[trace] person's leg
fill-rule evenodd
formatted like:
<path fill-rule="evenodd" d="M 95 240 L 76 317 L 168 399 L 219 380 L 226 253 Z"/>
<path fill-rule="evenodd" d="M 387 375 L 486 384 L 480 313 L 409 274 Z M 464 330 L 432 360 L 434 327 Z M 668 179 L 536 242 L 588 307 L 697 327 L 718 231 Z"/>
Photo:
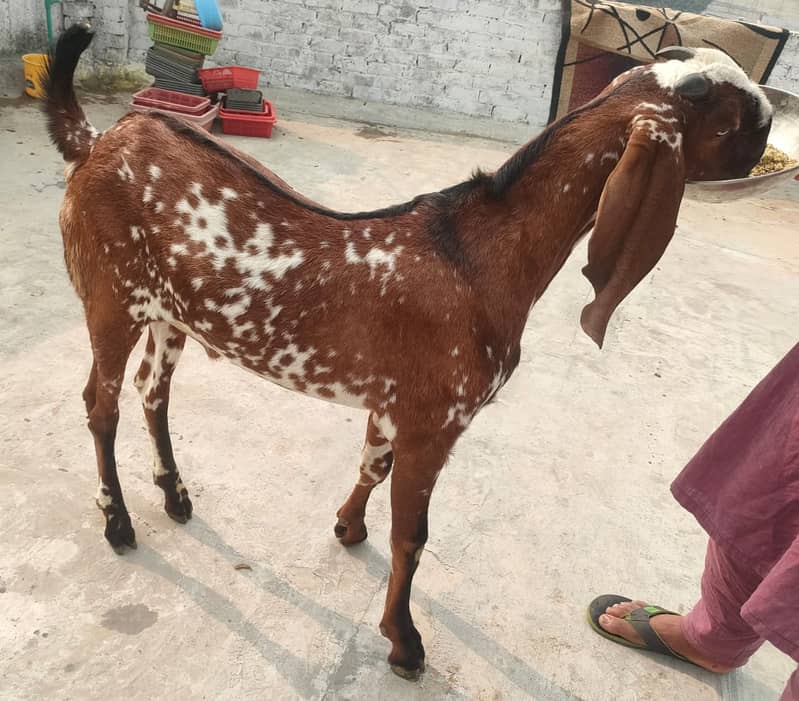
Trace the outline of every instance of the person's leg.
<path fill-rule="evenodd" d="M 757 576 L 734 563 L 710 539 L 702 581 L 702 597 L 690 613 L 684 616 L 662 614 L 652 618 L 650 624 L 661 640 L 675 652 L 705 669 L 721 673 L 743 665 L 764 642 L 741 617 L 740 609 L 760 582 Z M 599 623 L 604 630 L 637 644 L 644 643 L 624 616 L 645 605 L 641 600 L 608 607 L 606 614 L 599 618 Z"/>
<path fill-rule="evenodd" d="M 704 656 L 710 657 L 722 666 L 733 668 L 743 666 L 764 641 L 741 616 L 741 609 L 761 582 L 760 577 L 728 556 L 711 538 L 708 545 L 702 583 L 702 597 L 688 614 L 681 618 L 681 630 L 687 641 Z"/>

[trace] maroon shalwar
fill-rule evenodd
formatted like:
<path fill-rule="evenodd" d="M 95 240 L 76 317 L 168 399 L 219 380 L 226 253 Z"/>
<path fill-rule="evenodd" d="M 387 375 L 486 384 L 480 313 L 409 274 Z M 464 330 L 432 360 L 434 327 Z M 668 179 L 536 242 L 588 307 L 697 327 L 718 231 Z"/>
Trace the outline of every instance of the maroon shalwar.
<path fill-rule="evenodd" d="M 799 662 L 799 344 L 792 349 L 724 423 L 715 432 L 672 484 L 672 492 L 680 504 L 694 515 L 710 537 L 700 602 L 682 621 L 683 632 L 696 648 L 721 665 L 740 666 L 766 640 Z M 799 701 L 799 669 L 790 679 L 780 701 Z"/>

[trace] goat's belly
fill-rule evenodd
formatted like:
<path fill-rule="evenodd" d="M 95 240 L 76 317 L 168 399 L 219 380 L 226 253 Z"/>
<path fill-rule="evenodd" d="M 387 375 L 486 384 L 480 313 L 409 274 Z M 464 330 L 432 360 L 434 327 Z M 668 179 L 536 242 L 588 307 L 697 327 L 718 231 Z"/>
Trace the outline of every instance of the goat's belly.
<path fill-rule="evenodd" d="M 356 363 L 326 342 L 312 341 L 312 336 L 333 338 L 331 334 L 320 333 L 320 319 L 301 309 L 296 316 L 284 319 L 280 306 L 268 303 L 253 291 L 236 289 L 220 298 L 194 296 L 191 300 L 185 300 L 176 291 L 184 288 L 180 280 L 174 277 L 165 284 L 125 289 L 122 299 L 135 323 L 165 322 L 197 341 L 208 349 L 259 376 L 290 390 L 350 407 L 380 411 L 388 408 L 396 399 L 396 383 L 394 379 L 365 366 L 362 359 Z M 353 370 L 353 366 L 364 366 L 361 372 Z"/>
<path fill-rule="evenodd" d="M 311 347 L 301 349 L 293 342 L 257 346 L 234 339 L 223 341 L 210 334 L 174 319 L 168 319 L 167 322 L 215 353 L 224 357 L 240 367 L 286 389 L 330 402 L 358 409 L 371 409 L 376 406 L 386 405 L 395 398 L 387 393 L 394 390 L 396 384 L 389 378 L 381 378 L 378 383 L 373 375 L 361 378 L 352 374 L 338 371 L 329 358 L 326 365 L 316 361 L 319 353 Z"/>

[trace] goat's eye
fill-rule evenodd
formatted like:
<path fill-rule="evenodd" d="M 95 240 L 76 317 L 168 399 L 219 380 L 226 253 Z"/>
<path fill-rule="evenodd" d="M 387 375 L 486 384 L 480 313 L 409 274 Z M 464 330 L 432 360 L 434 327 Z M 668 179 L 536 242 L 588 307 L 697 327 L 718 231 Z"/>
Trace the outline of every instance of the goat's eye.
<path fill-rule="evenodd" d="M 720 137 L 725 136 L 730 133 L 731 130 L 730 129 L 726 129 L 724 130 L 718 131 L 716 134 L 716 136 Z"/>

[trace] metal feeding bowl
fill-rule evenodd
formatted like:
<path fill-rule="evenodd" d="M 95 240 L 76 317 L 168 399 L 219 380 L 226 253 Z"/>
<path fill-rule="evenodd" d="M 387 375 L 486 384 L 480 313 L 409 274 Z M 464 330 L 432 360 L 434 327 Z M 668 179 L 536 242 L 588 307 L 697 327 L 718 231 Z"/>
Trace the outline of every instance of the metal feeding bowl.
<path fill-rule="evenodd" d="M 799 176 L 799 164 L 780 171 L 758 176 L 737 179 L 710 181 L 690 181 L 686 183 L 685 197 L 693 200 L 714 203 L 722 203 L 763 194 L 774 187 Z M 799 96 L 783 90 L 767 86 L 761 86 L 774 108 L 773 123 L 767 142 L 799 162 Z"/>

